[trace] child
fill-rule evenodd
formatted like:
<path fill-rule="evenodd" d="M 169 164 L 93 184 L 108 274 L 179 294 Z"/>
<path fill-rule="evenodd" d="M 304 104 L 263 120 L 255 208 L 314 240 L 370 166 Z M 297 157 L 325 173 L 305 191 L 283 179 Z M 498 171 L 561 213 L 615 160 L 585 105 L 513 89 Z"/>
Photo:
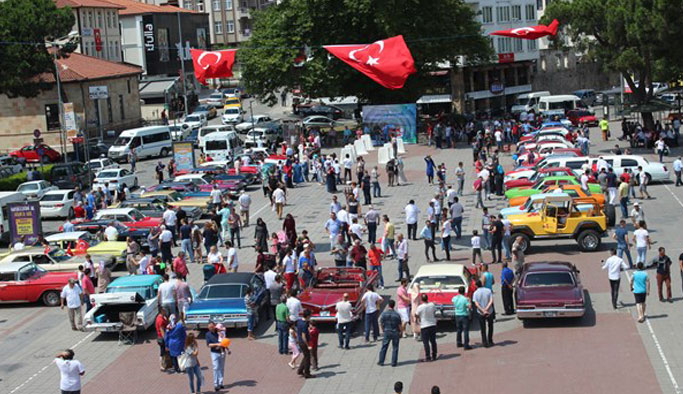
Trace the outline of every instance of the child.
<path fill-rule="evenodd" d="M 309 336 L 310 338 L 309 343 L 311 358 L 311 365 L 313 370 L 318 370 L 318 345 L 319 331 L 312 320 L 309 323 Z"/>
<path fill-rule="evenodd" d="M 297 369 L 295 362 L 298 358 L 300 354 L 300 350 L 297 343 L 296 336 L 296 331 L 294 325 L 290 325 L 289 332 L 289 336 L 288 341 L 289 349 L 292 354 L 291 361 L 287 364 L 293 369 Z"/>
<path fill-rule="evenodd" d="M 478 231 L 475 229 L 471 238 L 472 256 L 472 261 L 473 265 L 476 265 L 476 257 L 478 254 L 479 258 L 479 260 L 483 265 L 483 260 L 481 252 L 481 239 L 478 235 Z"/>

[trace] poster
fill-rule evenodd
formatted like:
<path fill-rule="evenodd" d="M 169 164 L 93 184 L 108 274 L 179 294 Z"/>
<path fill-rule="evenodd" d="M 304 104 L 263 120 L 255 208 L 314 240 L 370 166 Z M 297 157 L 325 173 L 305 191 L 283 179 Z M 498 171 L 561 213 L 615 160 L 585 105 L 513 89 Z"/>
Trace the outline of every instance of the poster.
<path fill-rule="evenodd" d="M 173 142 L 173 153 L 177 171 L 188 171 L 194 169 L 195 167 L 194 147 L 192 142 Z"/>
<path fill-rule="evenodd" d="M 373 135 L 379 134 L 386 135 L 390 130 L 394 130 L 397 136 L 403 138 L 404 142 L 409 143 L 417 143 L 416 126 L 416 104 L 396 104 L 394 105 L 375 105 L 363 106 L 362 111 L 364 129 L 371 131 Z"/>
<path fill-rule="evenodd" d="M 10 228 L 11 245 L 21 239 L 22 235 L 26 237 L 25 244 L 29 245 L 37 241 L 38 235 L 42 232 L 42 228 L 40 218 L 40 209 L 39 202 L 35 201 L 34 202 L 16 203 L 8 203 L 9 215 L 8 221 Z"/>

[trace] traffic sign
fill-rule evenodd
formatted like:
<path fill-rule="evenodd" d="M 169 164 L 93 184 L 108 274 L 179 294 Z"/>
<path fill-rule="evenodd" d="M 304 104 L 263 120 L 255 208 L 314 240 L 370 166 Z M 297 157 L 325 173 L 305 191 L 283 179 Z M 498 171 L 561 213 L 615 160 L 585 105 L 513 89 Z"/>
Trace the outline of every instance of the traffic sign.
<path fill-rule="evenodd" d="M 35 129 L 33 133 L 34 137 L 36 138 L 40 138 L 41 133 L 39 129 Z"/>

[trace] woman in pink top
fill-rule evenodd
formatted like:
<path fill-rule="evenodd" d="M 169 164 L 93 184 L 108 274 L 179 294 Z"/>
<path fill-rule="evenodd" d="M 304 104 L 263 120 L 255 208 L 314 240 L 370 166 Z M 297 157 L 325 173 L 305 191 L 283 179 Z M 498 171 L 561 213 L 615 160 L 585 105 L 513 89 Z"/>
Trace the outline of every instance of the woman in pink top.
<path fill-rule="evenodd" d="M 410 300 L 411 304 L 410 317 L 410 322 L 413 333 L 414 338 L 418 339 L 417 338 L 420 332 L 420 327 L 416 320 L 416 311 L 421 302 L 420 298 L 421 298 L 419 283 L 415 283 L 411 289 Z"/>
<path fill-rule="evenodd" d="M 408 281 L 406 278 L 402 278 L 400 284 L 397 290 L 397 311 L 401 318 L 402 325 L 403 337 L 407 337 L 406 330 L 406 326 L 410 321 L 410 312 L 411 300 L 407 290 Z"/>

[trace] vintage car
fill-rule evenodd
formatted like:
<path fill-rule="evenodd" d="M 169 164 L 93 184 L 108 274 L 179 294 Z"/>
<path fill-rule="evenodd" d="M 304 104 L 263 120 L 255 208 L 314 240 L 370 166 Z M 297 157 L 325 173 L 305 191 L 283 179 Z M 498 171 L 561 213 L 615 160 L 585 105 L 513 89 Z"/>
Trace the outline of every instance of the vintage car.
<path fill-rule="evenodd" d="M 413 294 L 415 284 L 419 284 L 420 294 L 426 294 L 429 301 L 434 303 L 437 309 L 436 316 L 438 320 L 453 320 L 455 316 L 454 305 L 453 307 L 452 298 L 457 295 L 459 286 L 465 286 L 466 294 L 470 281 L 470 271 L 461 264 L 428 264 L 420 267 L 414 277 L 408 289 L 409 294 Z"/>
<path fill-rule="evenodd" d="M 198 295 L 186 311 L 186 327 L 194 329 L 205 329 L 210 321 L 222 324 L 226 327 L 247 327 L 246 307 L 244 298 L 246 289 L 251 287 L 255 296 L 258 311 L 267 306 L 269 299 L 264 280 L 261 276 L 251 273 L 241 272 L 237 273 L 218 274 L 211 277 L 200 290 Z M 256 313 L 257 319 L 260 313 Z"/>
<path fill-rule="evenodd" d="M 336 322 L 336 303 L 341 301 L 344 293 L 349 293 L 349 300 L 356 309 L 360 308 L 359 301 L 365 293 L 369 285 L 374 285 L 378 279 L 378 275 L 376 271 L 366 271 L 365 269 L 356 267 L 326 267 L 316 271 L 316 278 L 312 287 L 307 288 L 300 293 L 299 298 L 304 308 L 312 311 L 311 319 L 316 321 L 327 322 Z"/>
<path fill-rule="evenodd" d="M 39 247 L 31 247 L 18 251 L 12 252 L 0 260 L 0 267 L 17 262 L 32 262 L 38 265 L 47 271 L 63 271 L 76 272 L 79 265 L 83 264 L 84 258 L 70 256 L 64 249 L 53 248 L 47 253 L 45 253 L 45 248 Z"/>
<path fill-rule="evenodd" d="M 113 270 L 125 264 L 127 254 L 127 243 L 123 241 L 101 241 L 103 242 L 98 242 L 94 245 L 89 247 L 86 252 L 91 255 L 93 261 L 97 261 L 104 260 L 108 265 L 111 270 Z M 109 266 L 110 260 L 106 257 L 116 257 L 116 266 Z"/>
<path fill-rule="evenodd" d="M 46 242 L 52 247 L 59 249 L 65 250 L 67 254 L 71 256 L 80 255 L 85 255 L 89 247 L 98 244 L 99 242 L 93 235 L 85 231 L 74 231 L 72 232 L 61 232 L 54 234 L 45 237 Z"/>
<path fill-rule="evenodd" d="M 157 191 L 145 191 L 141 194 L 141 198 L 152 198 L 161 200 L 166 204 L 175 208 L 179 207 L 185 211 L 189 217 L 197 219 L 202 216 L 202 210 L 207 209 L 210 201 L 210 197 L 194 197 L 184 198 L 180 193 L 173 190 L 159 190 Z"/>
<path fill-rule="evenodd" d="M 584 191 L 580 185 L 570 185 L 566 184 L 564 185 L 552 185 L 547 187 L 542 190 L 542 194 L 552 193 L 554 192 L 559 193 L 558 189 L 562 189 L 562 193 L 567 194 L 572 197 L 592 197 L 604 208 L 605 196 L 603 193 L 594 193 Z M 509 203 L 510 207 L 520 206 L 526 204 L 530 196 L 522 196 L 509 199 Z"/>
<path fill-rule="evenodd" d="M 538 194 L 528 197 L 525 203 L 521 205 L 507 207 L 500 210 L 500 214 L 505 218 L 512 215 L 519 215 L 527 213 L 537 212 L 543 205 L 546 197 L 553 196 L 570 196 L 565 193 L 555 193 L 551 192 L 549 193 L 544 193 Z M 588 210 L 593 208 L 592 200 L 586 204 L 577 204 L 577 208 L 580 210 Z"/>
<path fill-rule="evenodd" d="M 605 234 L 607 227 L 607 218 L 600 206 L 594 199 L 592 200 L 593 208 L 588 210 L 578 210 L 579 202 L 568 196 L 546 196 L 542 207 L 536 212 L 507 216 L 512 226 L 510 243 L 520 236 L 522 241 L 520 247 L 522 251 L 528 252 L 532 239 L 557 239 L 566 238 L 575 239 L 582 251 L 594 251 L 598 249 L 601 243 L 601 237 Z M 586 198 L 581 204 L 586 204 L 590 199 Z"/>
<path fill-rule="evenodd" d="M 547 167 L 538 170 L 531 176 L 527 178 L 521 178 L 508 181 L 504 183 L 505 189 L 507 190 L 518 187 L 530 187 L 534 185 L 538 180 L 543 179 L 550 176 L 560 176 L 564 175 L 571 176 L 576 176 L 573 170 L 567 167 Z"/>
<path fill-rule="evenodd" d="M 529 196 L 543 192 L 543 190 L 549 186 L 558 185 L 563 185 L 567 184 L 572 185 L 580 185 L 580 181 L 573 175 L 568 176 L 564 175 L 560 176 L 550 176 L 539 180 L 530 187 L 519 187 L 507 190 L 505 193 L 505 198 L 510 199 L 517 197 Z M 599 184 L 588 183 L 588 188 L 591 193 L 600 193 L 602 192 Z"/>
<path fill-rule="evenodd" d="M 591 126 L 598 126 L 598 120 L 594 113 L 588 110 L 582 109 L 576 110 L 571 110 L 567 112 L 567 118 L 571 121 L 574 126 L 580 126 L 584 125 Z"/>
<path fill-rule="evenodd" d="M 84 331 L 113 332 L 120 331 L 123 327 L 120 317 L 120 312 L 135 312 L 135 324 L 138 330 L 145 330 L 154 324 L 159 310 L 157 296 L 159 285 L 164 281 L 160 275 L 134 275 L 117 278 L 108 285 L 105 293 L 90 295 L 90 302 L 94 307 L 84 315 Z"/>
<path fill-rule="evenodd" d="M 76 272 L 49 272 L 35 263 L 28 261 L 15 261 L 15 262 L 4 264 L 0 264 L 0 302 L 35 302 L 40 301 L 47 306 L 56 306 L 60 305 L 60 294 L 64 286 L 66 286 L 69 279 L 77 279 Z"/>
<path fill-rule="evenodd" d="M 129 227 L 135 229 L 141 228 L 144 229 L 149 229 L 160 226 L 162 223 L 162 218 L 145 216 L 138 210 L 134 208 L 114 208 L 110 209 L 104 209 L 97 211 L 94 220 L 116 220 Z"/>
<path fill-rule="evenodd" d="M 117 241 L 125 242 L 128 237 L 130 237 L 138 243 L 143 249 L 148 250 L 149 245 L 148 244 L 147 237 L 150 231 L 149 229 L 133 229 L 115 220 L 93 220 L 74 224 L 75 231 L 86 231 L 95 235 L 100 234 L 111 224 L 118 230 L 118 237 Z M 61 226 L 59 231 L 62 231 Z"/>
<path fill-rule="evenodd" d="M 566 262 L 532 262 L 524 264 L 515 285 L 516 312 L 518 319 L 543 318 L 580 317 L 585 314 L 584 292 L 579 275 L 579 271 L 573 264 Z"/>

